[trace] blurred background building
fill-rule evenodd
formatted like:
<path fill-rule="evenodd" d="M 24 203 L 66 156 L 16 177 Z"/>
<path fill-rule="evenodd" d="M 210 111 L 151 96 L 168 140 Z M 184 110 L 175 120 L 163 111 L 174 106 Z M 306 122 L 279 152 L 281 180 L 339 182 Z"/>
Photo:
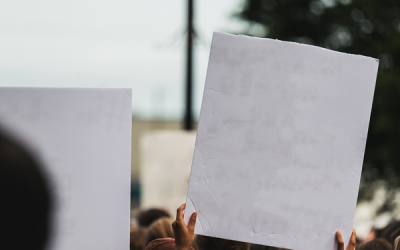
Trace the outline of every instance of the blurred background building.
<path fill-rule="evenodd" d="M 168 133 L 181 131 L 185 108 L 187 14 L 187 0 L 174 1 L 80 0 L 61 1 L 40 0 L 36 1 L 16 0 L 0 2 L 0 86 L 51 87 L 71 87 L 132 88 L 132 207 L 134 212 L 140 206 L 141 194 L 140 172 L 142 161 L 141 141 L 144 137 L 164 131 Z M 400 152 L 400 19 L 400 2 L 388 0 L 238 0 L 194 1 L 193 72 L 193 135 L 199 115 L 211 40 L 213 31 L 245 34 L 310 44 L 348 53 L 360 54 L 381 59 L 368 138 L 356 216 L 356 224 L 360 236 L 365 235 L 372 226 L 379 227 L 400 216 Z"/>

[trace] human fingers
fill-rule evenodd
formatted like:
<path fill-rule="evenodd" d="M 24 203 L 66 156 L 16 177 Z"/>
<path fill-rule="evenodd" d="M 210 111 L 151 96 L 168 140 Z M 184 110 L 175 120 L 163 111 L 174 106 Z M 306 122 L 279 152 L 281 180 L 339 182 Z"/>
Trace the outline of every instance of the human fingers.
<path fill-rule="evenodd" d="M 337 250 L 344 250 L 344 242 L 341 235 L 340 231 L 337 231 L 336 234 L 337 241 L 338 243 Z"/>
<path fill-rule="evenodd" d="M 354 227 L 352 230 L 352 234 L 348 245 L 346 249 L 347 250 L 354 250 L 356 245 L 356 232 Z"/>
<path fill-rule="evenodd" d="M 175 220 L 172 224 L 172 227 L 175 235 L 177 221 Z"/>
<path fill-rule="evenodd" d="M 189 220 L 188 227 L 188 228 L 190 232 L 194 232 L 195 225 L 197 216 L 197 214 L 195 211 L 191 216 Z"/>
<path fill-rule="evenodd" d="M 186 203 L 182 204 L 177 210 L 177 214 L 176 219 L 178 221 L 183 220 L 183 210 L 185 209 Z"/>

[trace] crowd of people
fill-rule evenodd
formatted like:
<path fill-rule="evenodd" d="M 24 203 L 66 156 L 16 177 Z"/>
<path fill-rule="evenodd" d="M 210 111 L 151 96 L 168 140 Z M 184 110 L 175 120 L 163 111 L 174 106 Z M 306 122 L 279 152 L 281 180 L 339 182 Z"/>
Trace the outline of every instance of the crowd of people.
<path fill-rule="evenodd" d="M 211 250 L 280 250 L 280 248 L 253 244 L 223 239 L 194 234 L 194 227 L 196 220 L 197 214 L 193 213 L 187 226 L 183 219 L 185 204 L 178 208 L 175 222 L 168 213 L 160 209 L 152 209 L 141 211 L 136 218 L 138 225 L 131 228 L 130 241 L 130 250 Z M 393 221 L 382 229 L 373 229 L 366 239 L 362 240 L 356 237 L 355 229 L 354 228 L 346 250 L 400 250 L 400 221 Z M 344 242 L 339 230 L 336 235 L 338 250 L 344 250 Z"/>

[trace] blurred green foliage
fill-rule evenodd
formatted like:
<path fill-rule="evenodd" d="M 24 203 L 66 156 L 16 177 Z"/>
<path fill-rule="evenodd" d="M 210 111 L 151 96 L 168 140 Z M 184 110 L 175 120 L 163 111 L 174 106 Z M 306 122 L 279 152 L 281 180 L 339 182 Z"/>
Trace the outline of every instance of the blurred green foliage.
<path fill-rule="evenodd" d="M 381 208 L 380 212 L 387 211 L 393 209 L 393 201 L 395 193 L 400 187 L 400 34 L 400 0 L 245 0 L 243 7 L 235 16 L 249 23 L 247 34 L 264 37 L 310 44 L 348 53 L 359 54 L 380 59 L 379 70 L 372 111 L 365 155 L 359 195 L 359 201 L 371 199 L 376 189 L 383 186 L 387 191 L 387 201 Z"/>

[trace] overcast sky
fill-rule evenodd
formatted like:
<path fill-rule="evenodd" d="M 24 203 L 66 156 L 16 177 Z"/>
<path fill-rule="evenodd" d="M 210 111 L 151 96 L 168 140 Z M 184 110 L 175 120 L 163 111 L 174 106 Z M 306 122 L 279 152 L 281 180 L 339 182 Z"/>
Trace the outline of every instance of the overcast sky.
<path fill-rule="evenodd" d="M 181 119 L 183 111 L 184 72 L 185 60 L 184 54 L 185 42 L 186 0 L 167 1 L 163 0 L 73 0 L 65 1 L 43 0 L 15 0 L 0 2 L 0 86 L 65 87 L 129 87 L 133 89 L 133 114 L 143 118 Z M 245 23 L 235 20 L 231 16 L 242 4 L 242 0 L 202 0 L 195 2 L 195 23 L 199 33 L 199 43 L 196 47 L 195 62 L 195 117 L 199 114 L 208 60 L 212 31 L 240 32 L 246 27 Z"/>

